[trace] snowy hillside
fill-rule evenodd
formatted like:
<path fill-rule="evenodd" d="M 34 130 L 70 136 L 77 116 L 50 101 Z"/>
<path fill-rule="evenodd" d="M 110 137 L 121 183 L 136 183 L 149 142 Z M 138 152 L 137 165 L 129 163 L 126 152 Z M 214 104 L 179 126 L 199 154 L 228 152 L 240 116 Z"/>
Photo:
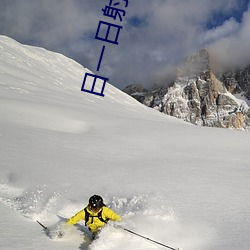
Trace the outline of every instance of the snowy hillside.
<path fill-rule="evenodd" d="M 86 206 L 89 196 L 96 193 L 102 195 L 107 205 L 122 216 L 124 227 L 175 248 L 180 247 L 186 250 L 246 250 L 250 249 L 250 200 L 250 183 L 249 148 L 250 136 L 248 132 L 198 127 L 185 123 L 146 107 L 108 83 L 104 89 L 105 98 L 80 91 L 84 75 L 87 70 L 75 62 L 61 55 L 39 48 L 22 45 L 7 37 L 0 36 L 0 203 L 1 220 L 0 249 L 37 249 L 128 250 L 145 250 L 162 249 L 164 248 L 109 225 L 102 232 L 99 238 L 91 244 L 87 237 L 83 235 L 84 226 L 71 228 L 62 239 L 49 239 L 35 220 L 39 220 L 52 228 L 59 220 L 58 215 L 67 218 Z"/>

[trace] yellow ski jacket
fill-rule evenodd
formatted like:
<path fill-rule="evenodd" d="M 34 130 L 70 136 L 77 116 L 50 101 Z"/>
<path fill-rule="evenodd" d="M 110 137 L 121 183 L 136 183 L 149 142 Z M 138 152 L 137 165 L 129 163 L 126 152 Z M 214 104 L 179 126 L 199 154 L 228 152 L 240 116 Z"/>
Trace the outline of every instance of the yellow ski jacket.
<path fill-rule="evenodd" d="M 89 216 L 88 221 L 85 221 L 86 224 L 92 233 L 95 233 L 107 223 L 103 222 L 109 220 L 121 222 L 121 217 L 112 210 L 109 208 L 105 206 L 103 206 L 99 211 L 95 212 L 91 211 L 88 207 L 85 208 L 89 214 Z M 69 224 L 73 225 L 82 220 L 85 220 L 85 211 L 84 209 L 80 211 L 75 215 L 73 216 L 67 221 L 67 224 Z M 104 220 L 104 221 L 100 220 L 98 217 L 98 213 L 99 215 L 101 210 L 101 218 Z"/>

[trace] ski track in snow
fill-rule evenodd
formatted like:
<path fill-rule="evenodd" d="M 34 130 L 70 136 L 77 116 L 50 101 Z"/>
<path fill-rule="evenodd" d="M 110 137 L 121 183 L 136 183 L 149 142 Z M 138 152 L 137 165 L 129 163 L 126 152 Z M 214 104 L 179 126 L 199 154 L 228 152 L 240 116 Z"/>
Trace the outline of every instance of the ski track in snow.
<path fill-rule="evenodd" d="M 64 114 L 63 115 L 59 109 L 53 108 L 47 105 L 39 105 L 33 104 L 31 108 L 30 103 L 10 102 L 6 101 L 1 103 L 0 111 L 5 109 L 8 107 L 9 111 L 10 111 L 6 117 L 3 117 L 3 120 L 14 121 L 19 124 L 24 125 L 29 127 L 45 129 L 55 131 L 75 134 L 84 133 L 90 130 L 91 126 L 87 122 L 70 118 L 70 114 L 68 117 Z M 20 108 L 22 109 L 22 113 L 19 112 Z"/>

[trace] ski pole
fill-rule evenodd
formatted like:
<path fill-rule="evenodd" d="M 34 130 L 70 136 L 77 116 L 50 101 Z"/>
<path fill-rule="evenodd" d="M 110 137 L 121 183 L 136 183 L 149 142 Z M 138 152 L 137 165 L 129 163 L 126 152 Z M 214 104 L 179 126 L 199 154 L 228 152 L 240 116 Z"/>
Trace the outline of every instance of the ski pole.
<path fill-rule="evenodd" d="M 156 241 L 144 236 L 130 230 L 125 228 L 121 228 L 124 230 L 130 233 L 145 239 L 152 242 L 167 248 L 173 250 L 181 250 L 178 248 L 174 248 L 161 243 Z"/>
<path fill-rule="evenodd" d="M 49 229 L 48 228 L 42 224 L 42 223 L 37 220 L 37 223 L 43 227 L 45 231 Z"/>

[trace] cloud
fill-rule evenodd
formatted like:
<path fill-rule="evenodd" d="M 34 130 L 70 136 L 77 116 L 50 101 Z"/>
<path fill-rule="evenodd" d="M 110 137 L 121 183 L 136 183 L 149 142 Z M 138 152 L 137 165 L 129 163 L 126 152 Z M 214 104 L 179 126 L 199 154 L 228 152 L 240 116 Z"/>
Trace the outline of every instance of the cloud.
<path fill-rule="evenodd" d="M 178 0 L 136 0 L 130 1 L 127 8 L 123 7 L 126 3 L 120 0 L 120 7 L 127 12 L 122 22 L 103 16 L 102 8 L 109 4 L 109 1 L 97 0 L 46 0 L 40 1 L 26 0 L 18 1 L 0 0 L 0 33 L 10 36 L 21 42 L 41 46 L 64 54 L 78 61 L 95 72 L 103 45 L 106 47 L 99 74 L 110 79 L 111 83 L 121 88 L 131 83 L 142 83 L 148 87 L 158 80 L 166 79 L 172 68 L 189 55 L 201 48 L 212 45 L 213 51 L 221 57 L 228 61 L 226 48 L 235 48 L 239 43 L 242 47 L 241 55 L 245 49 L 249 49 L 247 41 L 250 35 L 249 28 L 249 13 L 246 12 L 241 23 L 233 14 L 241 7 L 238 0 Z M 118 45 L 106 43 L 95 39 L 95 34 L 100 20 L 117 24 L 123 26 L 119 36 Z M 215 19 L 220 15 L 225 18 L 221 24 Z M 213 29 L 208 29 L 208 23 L 214 23 Z"/>
<path fill-rule="evenodd" d="M 208 30 L 204 31 L 204 33 L 201 37 L 200 42 L 202 44 L 210 44 L 214 42 L 218 41 L 233 34 L 237 33 L 240 27 L 240 25 L 233 17 L 228 20 L 224 21 L 224 23 L 220 26 L 216 26 L 218 27 Z"/>
<path fill-rule="evenodd" d="M 238 23 L 238 28 L 221 39 L 215 40 L 210 46 L 210 51 L 214 54 L 215 59 L 218 63 L 223 65 L 226 67 L 242 67 L 246 66 L 250 64 L 250 55 L 249 57 L 250 45 L 249 41 L 250 39 L 250 9 L 244 13 L 241 23 Z"/>

